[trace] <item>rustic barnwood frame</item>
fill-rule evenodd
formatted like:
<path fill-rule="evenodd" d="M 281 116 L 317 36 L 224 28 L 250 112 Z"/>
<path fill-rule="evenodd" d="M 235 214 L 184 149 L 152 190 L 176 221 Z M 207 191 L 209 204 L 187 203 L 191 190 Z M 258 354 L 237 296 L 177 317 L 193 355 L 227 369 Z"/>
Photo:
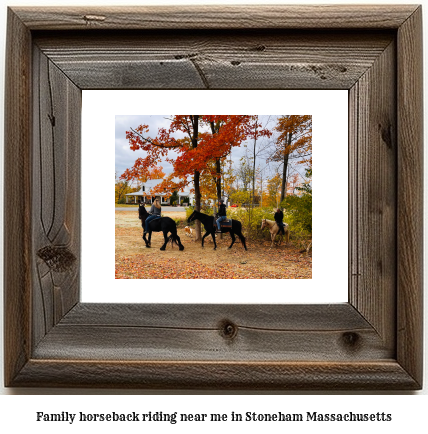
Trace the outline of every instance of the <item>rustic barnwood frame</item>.
<path fill-rule="evenodd" d="M 8 15 L 6 77 L 5 160 L 5 277 L 5 386 L 24 386 L 257 389 L 418 389 L 422 387 L 422 35 L 421 6 L 359 6 L 336 6 L 65 8 L 9 8 Z M 349 302 L 335 305 L 115 305 L 87 304 L 79 302 L 80 214 L 80 142 L 81 90 L 96 89 L 240 89 L 349 89 Z"/>

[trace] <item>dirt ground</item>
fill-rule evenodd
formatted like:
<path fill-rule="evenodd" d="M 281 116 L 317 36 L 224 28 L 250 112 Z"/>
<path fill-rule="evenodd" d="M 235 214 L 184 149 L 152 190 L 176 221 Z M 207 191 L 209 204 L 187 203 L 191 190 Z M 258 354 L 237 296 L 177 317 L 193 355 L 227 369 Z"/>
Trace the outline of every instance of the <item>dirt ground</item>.
<path fill-rule="evenodd" d="M 231 239 L 229 234 L 223 235 L 223 240 L 216 236 L 217 250 L 213 249 L 214 245 L 210 236 L 205 239 L 204 248 L 201 247 L 201 243 L 187 236 L 184 231 L 185 223 L 185 212 L 163 212 L 164 216 L 184 220 L 178 227 L 178 234 L 185 248 L 182 252 L 175 246 L 168 245 L 165 251 L 160 251 L 163 241 L 163 233 L 152 233 L 152 248 L 146 248 L 142 236 L 143 232 L 137 211 L 115 211 L 116 221 L 115 225 L 116 235 L 116 278 L 121 279 L 169 278 L 204 279 L 226 278 L 237 279 L 307 279 L 312 277 L 312 258 L 305 253 L 303 254 L 291 243 L 287 245 L 276 246 L 270 249 L 270 242 L 253 242 L 247 238 L 247 252 L 243 247 L 238 238 L 231 250 L 228 249 Z"/>

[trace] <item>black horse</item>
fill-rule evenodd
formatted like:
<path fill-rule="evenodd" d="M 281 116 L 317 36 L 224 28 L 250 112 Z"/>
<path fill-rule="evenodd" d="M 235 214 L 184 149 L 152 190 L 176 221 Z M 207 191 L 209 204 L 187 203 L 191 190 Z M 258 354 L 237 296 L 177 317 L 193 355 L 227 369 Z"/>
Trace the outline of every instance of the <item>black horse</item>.
<path fill-rule="evenodd" d="M 159 250 L 165 250 L 167 243 L 171 240 L 179 246 L 179 250 L 184 250 L 184 247 L 181 242 L 180 238 L 177 234 L 177 227 L 175 222 L 169 217 L 162 217 L 157 219 L 151 220 L 148 225 L 149 231 L 149 240 L 146 239 L 146 234 L 143 234 L 143 238 L 146 244 L 146 247 L 151 247 L 151 238 L 152 232 L 163 232 L 165 242 Z M 142 226 L 144 229 L 146 219 L 149 215 L 144 205 L 139 204 L 139 218 L 142 222 Z M 171 233 L 170 237 L 167 233 Z"/>
<path fill-rule="evenodd" d="M 199 220 L 203 224 L 206 231 L 202 238 L 202 247 L 204 247 L 204 239 L 211 233 L 214 243 L 214 251 L 217 247 L 215 237 L 215 232 L 217 228 L 216 223 L 214 217 L 194 210 L 188 219 L 188 223 L 195 220 Z M 232 227 L 222 227 L 221 230 L 222 233 L 230 233 L 232 240 L 232 242 L 228 249 L 232 248 L 232 247 L 236 240 L 235 235 L 237 235 L 241 241 L 241 242 L 246 251 L 247 249 L 245 239 L 242 233 L 242 227 L 241 222 L 236 220 L 232 220 Z"/>

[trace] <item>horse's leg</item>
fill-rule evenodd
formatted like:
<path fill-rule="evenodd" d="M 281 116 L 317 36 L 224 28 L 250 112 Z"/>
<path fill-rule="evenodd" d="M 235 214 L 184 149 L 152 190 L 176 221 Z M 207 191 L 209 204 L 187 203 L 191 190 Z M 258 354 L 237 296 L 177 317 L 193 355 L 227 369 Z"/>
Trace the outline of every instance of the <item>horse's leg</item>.
<path fill-rule="evenodd" d="M 182 244 L 179 236 L 177 235 L 175 235 L 175 238 L 177 243 L 179 247 L 180 252 L 181 251 L 184 250 L 184 246 Z"/>
<path fill-rule="evenodd" d="M 148 247 L 149 249 L 150 245 L 147 239 L 146 238 L 146 233 L 144 233 L 142 237 L 145 242 L 146 246 L 147 249 Z"/>
<path fill-rule="evenodd" d="M 282 231 L 280 228 L 276 233 L 274 237 L 276 239 L 277 236 L 279 236 L 278 242 L 275 243 L 276 246 L 279 246 L 281 244 L 282 236 L 283 238 Z"/>
<path fill-rule="evenodd" d="M 273 247 L 275 238 L 276 235 L 274 231 L 272 231 L 271 234 L 271 241 L 270 250 Z"/>
<path fill-rule="evenodd" d="M 231 229 L 230 233 L 232 241 L 232 242 L 228 249 L 231 249 L 236 240 L 236 238 L 234 233 Z"/>
<path fill-rule="evenodd" d="M 151 247 L 151 241 L 152 233 L 153 232 L 149 231 L 148 236 L 148 247 Z"/>
<path fill-rule="evenodd" d="M 245 238 L 242 233 L 243 232 L 237 232 L 238 237 L 240 238 L 241 242 L 244 247 L 244 248 L 247 252 L 247 248 Z"/>
<path fill-rule="evenodd" d="M 171 236 L 170 234 L 171 243 L 172 247 L 174 242 L 179 246 L 179 250 L 181 251 L 184 250 L 184 246 L 182 244 L 179 236 L 178 235 L 176 226 L 175 225 L 172 229 L 171 227 Z"/>
<path fill-rule="evenodd" d="M 204 242 L 205 238 L 210 234 L 208 231 L 202 236 L 201 243 L 202 248 L 204 248 Z"/>
<path fill-rule="evenodd" d="M 164 238 L 164 243 L 160 249 L 160 250 L 164 251 L 168 242 L 169 242 L 168 232 L 164 230 L 163 232 Z"/>
<path fill-rule="evenodd" d="M 215 251 L 217 247 L 216 242 L 215 231 L 213 231 L 212 230 L 211 235 L 213 239 L 214 245 L 214 249 Z M 207 234 L 208 236 L 208 231 Z"/>

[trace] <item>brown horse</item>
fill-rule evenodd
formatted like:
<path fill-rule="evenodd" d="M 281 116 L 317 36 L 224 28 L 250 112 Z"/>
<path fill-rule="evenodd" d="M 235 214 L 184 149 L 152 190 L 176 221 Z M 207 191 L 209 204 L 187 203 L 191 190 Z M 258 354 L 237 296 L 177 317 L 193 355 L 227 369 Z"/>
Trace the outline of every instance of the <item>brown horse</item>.
<path fill-rule="evenodd" d="M 268 226 L 271 236 L 271 248 L 273 247 L 275 238 L 278 235 L 280 235 L 279 241 L 277 245 L 279 246 L 281 243 L 284 237 L 279 227 L 275 221 L 272 221 L 267 219 L 263 219 L 262 221 L 261 230 Z M 289 228 L 288 224 L 285 224 L 284 228 L 285 236 L 285 243 L 287 244 L 289 241 Z"/>

